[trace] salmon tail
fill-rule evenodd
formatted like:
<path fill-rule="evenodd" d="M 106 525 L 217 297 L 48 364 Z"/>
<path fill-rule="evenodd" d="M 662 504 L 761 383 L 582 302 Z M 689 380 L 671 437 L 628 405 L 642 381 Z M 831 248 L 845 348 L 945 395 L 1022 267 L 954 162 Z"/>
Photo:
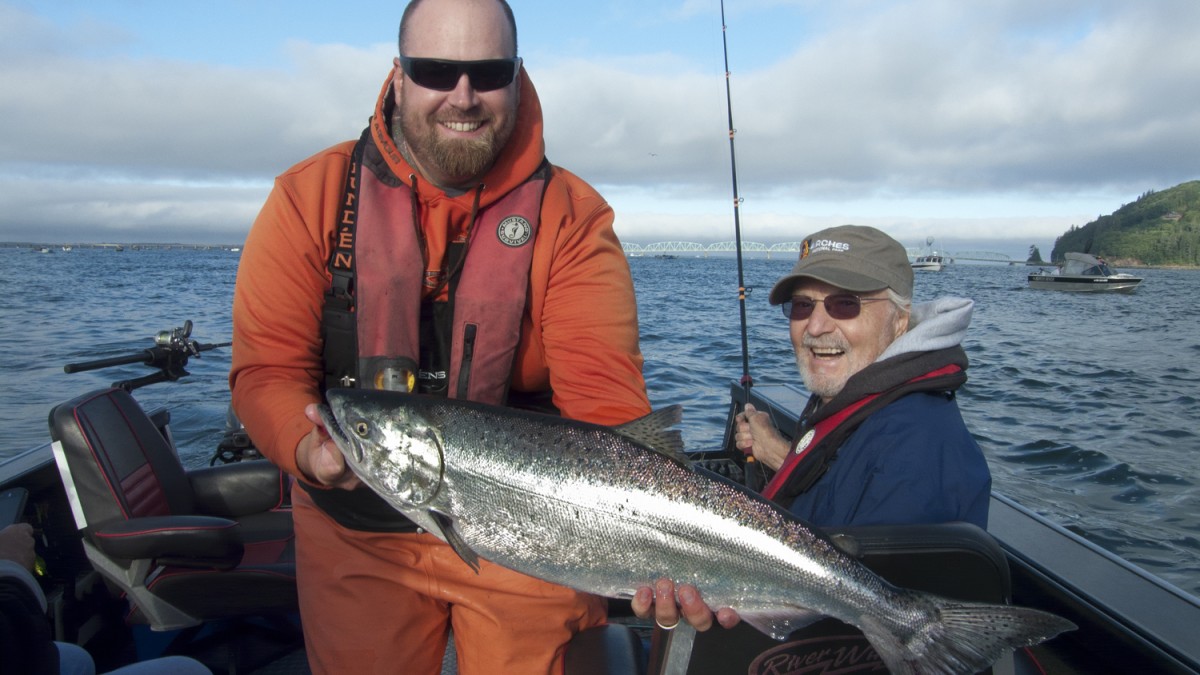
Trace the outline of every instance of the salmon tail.
<path fill-rule="evenodd" d="M 908 642 L 903 641 L 896 631 L 873 619 L 864 620 L 863 632 L 892 673 L 976 673 L 989 667 L 1011 650 L 1038 644 L 1059 634 L 1077 628 L 1074 624 L 1053 614 L 1023 607 L 944 601 L 939 600 L 930 620 L 921 626 L 910 627 Z"/>

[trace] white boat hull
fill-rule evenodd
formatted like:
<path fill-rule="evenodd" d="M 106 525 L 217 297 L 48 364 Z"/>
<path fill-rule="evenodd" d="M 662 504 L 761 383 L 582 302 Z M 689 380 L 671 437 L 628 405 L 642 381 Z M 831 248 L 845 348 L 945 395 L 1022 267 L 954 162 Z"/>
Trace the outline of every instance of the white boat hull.
<path fill-rule="evenodd" d="M 917 256 L 911 264 L 913 271 L 927 271 L 934 272 L 941 271 L 945 265 L 953 261 L 949 257 L 936 253 Z"/>

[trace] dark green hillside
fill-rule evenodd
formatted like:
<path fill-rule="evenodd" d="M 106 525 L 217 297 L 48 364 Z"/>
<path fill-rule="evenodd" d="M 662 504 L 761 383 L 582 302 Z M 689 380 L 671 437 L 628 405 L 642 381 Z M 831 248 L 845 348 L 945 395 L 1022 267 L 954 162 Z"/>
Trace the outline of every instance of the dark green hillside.
<path fill-rule="evenodd" d="M 1149 191 L 1134 202 L 1123 206 L 1110 215 L 1103 216 L 1081 227 L 1073 227 L 1056 240 L 1051 256 L 1054 261 L 1062 260 L 1066 252 L 1076 251 L 1101 255 L 1116 265 L 1143 265 L 1152 266 L 1175 265 L 1200 266 L 1200 181 L 1191 181 L 1160 192 Z"/>

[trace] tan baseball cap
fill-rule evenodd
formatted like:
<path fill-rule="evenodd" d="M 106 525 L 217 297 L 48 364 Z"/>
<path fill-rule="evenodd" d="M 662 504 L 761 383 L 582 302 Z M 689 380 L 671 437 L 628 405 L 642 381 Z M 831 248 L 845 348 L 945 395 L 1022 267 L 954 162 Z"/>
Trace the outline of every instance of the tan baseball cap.
<path fill-rule="evenodd" d="M 799 259 L 790 274 L 780 279 L 771 290 L 769 302 L 776 305 L 789 301 L 799 280 L 810 278 L 853 292 L 870 292 L 890 288 L 905 298 L 911 298 L 914 280 L 913 272 L 905 249 L 899 242 L 878 229 L 867 226 L 845 225 L 819 231 L 803 241 Z"/>

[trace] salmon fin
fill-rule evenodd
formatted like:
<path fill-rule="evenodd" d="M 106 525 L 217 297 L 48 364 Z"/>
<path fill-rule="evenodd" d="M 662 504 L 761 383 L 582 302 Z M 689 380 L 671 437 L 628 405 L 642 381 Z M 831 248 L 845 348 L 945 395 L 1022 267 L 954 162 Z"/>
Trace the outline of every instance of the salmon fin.
<path fill-rule="evenodd" d="M 479 555 L 471 548 L 454 527 L 452 519 L 442 512 L 431 511 L 434 520 L 441 531 L 442 539 L 448 543 L 464 562 L 474 570 L 477 575 L 480 571 Z"/>
<path fill-rule="evenodd" d="M 861 630 L 893 674 L 979 672 L 991 666 L 1006 653 L 1018 648 L 1032 646 L 1077 627 L 1073 623 L 1050 613 L 1018 606 L 978 604 L 934 599 L 937 606 L 928 625 L 911 632 L 909 639 L 903 640 L 876 618 L 864 616 Z"/>
<path fill-rule="evenodd" d="M 826 617 L 827 616 L 814 610 L 789 608 L 785 610 L 779 609 L 763 612 L 746 611 L 738 613 L 741 619 L 759 631 L 779 641 L 785 640 L 790 634 Z"/>
<path fill-rule="evenodd" d="M 669 428 L 682 422 L 682 406 L 675 404 L 652 412 L 645 416 L 627 423 L 613 427 L 613 431 L 626 438 L 668 457 L 686 464 L 691 463 L 684 451 L 684 445 L 681 430 Z"/>

